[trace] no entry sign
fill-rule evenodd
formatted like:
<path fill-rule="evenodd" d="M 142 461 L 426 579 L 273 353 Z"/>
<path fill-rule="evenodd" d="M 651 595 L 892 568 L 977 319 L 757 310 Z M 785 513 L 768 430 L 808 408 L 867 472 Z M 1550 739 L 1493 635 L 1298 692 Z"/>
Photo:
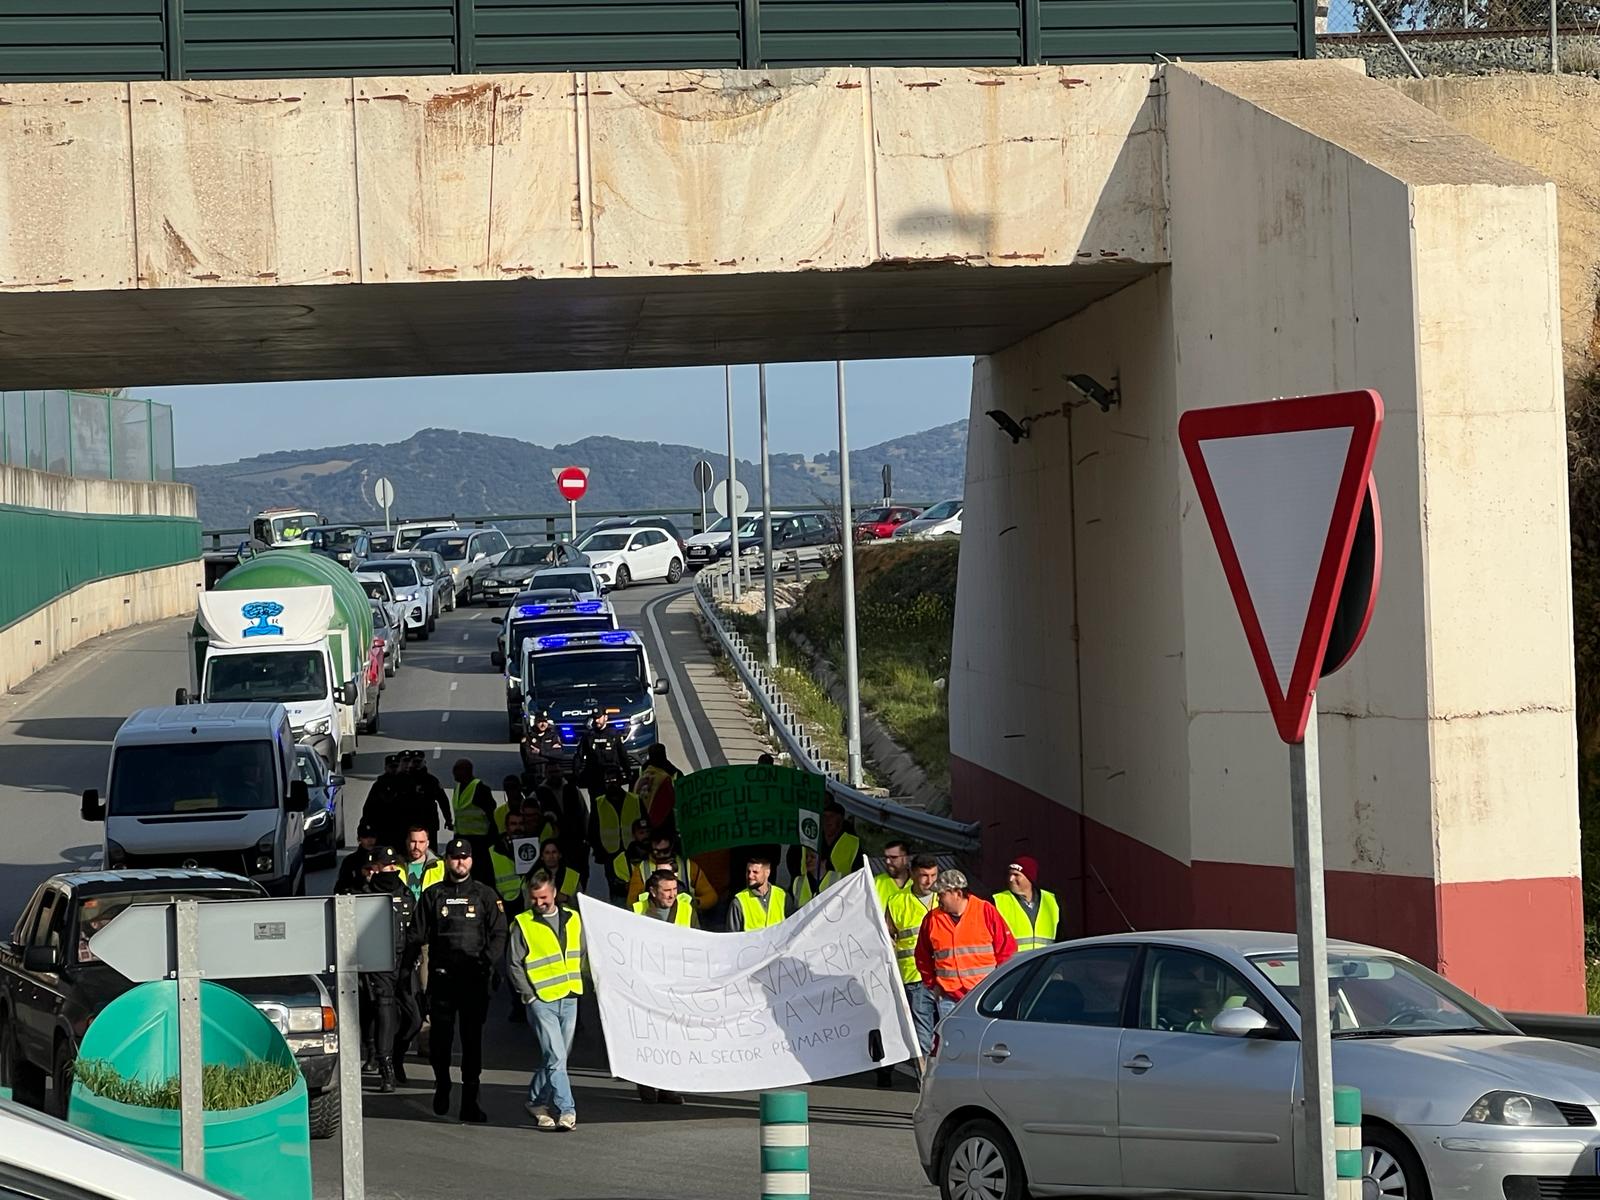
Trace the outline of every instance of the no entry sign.
<path fill-rule="evenodd" d="M 584 468 L 571 466 L 561 469 L 556 475 L 556 484 L 564 500 L 574 502 L 580 500 L 586 492 L 588 471 Z"/>
<path fill-rule="evenodd" d="M 1363 509 L 1371 491 L 1369 475 L 1382 421 L 1382 401 L 1375 391 L 1360 391 L 1191 411 L 1180 419 L 1179 437 L 1281 739 L 1293 745 L 1303 737 L 1317 683 L 1324 669 L 1329 640 Z M 1347 660 L 1365 629 L 1377 581 L 1368 549 L 1366 598 L 1354 615 L 1354 630 L 1344 630 L 1331 669 Z M 1367 537 L 1373 538 L 1376 510 L 1374 502 Z"/>

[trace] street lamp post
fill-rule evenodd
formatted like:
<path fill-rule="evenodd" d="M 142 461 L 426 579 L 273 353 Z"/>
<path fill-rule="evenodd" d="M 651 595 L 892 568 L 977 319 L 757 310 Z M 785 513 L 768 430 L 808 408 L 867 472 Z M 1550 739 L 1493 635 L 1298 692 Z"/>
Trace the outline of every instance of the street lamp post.
<path fill-rule="evenodd" d="M 862 783 L 862 765 L 859 685 L 851 502 L 844 363 L 836 360 L 836 383 L 838 414 L 841 493 L 841 538 L 843 579 L 843 628 L 846 682 L 848 781 L 851 786 L 860 787 Z"/>
<path fill-rule="evenodd" d="M 775 593 L 775 565 L 773 553 L 771 480 L 768 435 L 768 406 L 765 363 L 758 366 L 759 392 L 760 456 L 763 513 L 762 528 L 767 665 L 774 669 L 778 666 L 776 636 Z"/>
<path fill-rule="evenodd" d="M 726 497 L 727 514 L 730 525 L 730 540 L 732 583 L 732 601 L 737 604 L 741 600 L 739 517 L 735 510 L 736 468 L 734 453 L 733 401 L 731 383 L 731 366 L 725 365 L 725 393 L 728 467 Z"/>

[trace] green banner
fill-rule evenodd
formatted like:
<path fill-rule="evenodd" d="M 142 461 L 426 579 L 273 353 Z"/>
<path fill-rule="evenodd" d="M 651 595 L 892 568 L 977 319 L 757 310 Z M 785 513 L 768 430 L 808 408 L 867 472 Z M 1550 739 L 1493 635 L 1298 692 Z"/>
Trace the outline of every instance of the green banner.
<path fill-rule="evenodd" d="M 825 781 L 822 775 L 787 767 L 753 764 L 710 768 L 689 774 L 676 781 L 675 820 L 686 856 L 745 845 L 768 843 L 815 845 L 820 832 L 820 816 L 825 800 Z"/>

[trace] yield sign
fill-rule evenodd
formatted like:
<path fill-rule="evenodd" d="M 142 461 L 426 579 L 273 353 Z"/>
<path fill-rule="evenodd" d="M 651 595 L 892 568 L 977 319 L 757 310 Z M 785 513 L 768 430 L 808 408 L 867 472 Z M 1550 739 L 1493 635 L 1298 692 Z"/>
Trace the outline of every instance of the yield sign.
<path fill-rule="evenodd" d="M 575 502 L 583 497 L 587 489 L 588 469 L 574 466 L 570 466 L 556 471 L 556 484 L 563 498 L 570 502 Z"/>
<path fill-rule="evenodd" d="M 1382 420 L 1382 400 L 1369 390 L 1191 411 L 1180 418 L 1179 437 L 1281 739 L 1290 744 L 1302 741 L 1362 507 Z"/>

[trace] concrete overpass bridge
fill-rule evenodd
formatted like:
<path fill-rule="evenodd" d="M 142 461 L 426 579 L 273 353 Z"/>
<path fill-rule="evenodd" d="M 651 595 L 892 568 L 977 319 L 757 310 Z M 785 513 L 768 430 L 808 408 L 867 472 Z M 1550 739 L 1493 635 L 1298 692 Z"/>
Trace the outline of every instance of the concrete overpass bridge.
<path fill-rule="evenodd" d="M 1361 657 L 1322 691 L 1331 931 L 1408 950 L 1494 1001 L 1523 1009 L 1574 1006 L 1583 998 L 1554 187 L 1345 65 L 1265 63 L 993 67 L 862 67 L 0 85 L 0 375 L 9 387 L 323 378 L 967 353 L 977 354 L 951 712 L 957 814 L 985 822 L 990 867 L 1025 848 L 1047 862 L 1079 929 L 1202 923 L 1285 926 L 1292 922 L 1282 761 L 1176 448 L 1176 417 L 1188 408 L 1356 386 L 1381 390 L 1390 416 L 1377 467 L 1386 531 L 1385 594 Z M 1062 376 L 1079 372 L 1121 385 L 1118 409 L 1075 408 Z M 1015 445 L 983 417 L 991 409 L 1049 419 Z"/>

